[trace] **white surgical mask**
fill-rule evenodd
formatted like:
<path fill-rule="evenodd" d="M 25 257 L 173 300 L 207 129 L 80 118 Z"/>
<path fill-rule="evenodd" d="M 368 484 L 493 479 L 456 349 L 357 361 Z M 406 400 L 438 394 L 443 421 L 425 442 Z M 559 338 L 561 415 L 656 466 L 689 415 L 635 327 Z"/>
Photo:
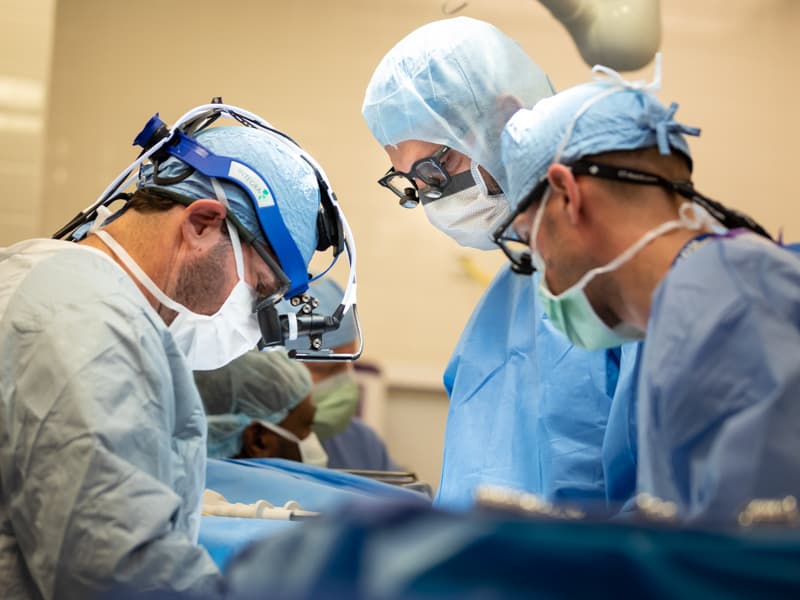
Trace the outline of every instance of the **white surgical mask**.
<path fill-rule="evenodd" d="M 301 460 L 304 464 L 308 464 L 320 467 L 326 467 L 328 463 L 328 456 L 321 444 L 316 434 L 312 432 L 306 437 L 301 439 L 291 432 L 280 426 L 267 421 L 259 420 L 258 423 L 287 440 L 292 442 L 298 445 Z"/>
<path fill-rule="evenodd" d="M 234 253 L 237 273 L 239 280 L 219 310 L 213 315 L 204 315 L 196 313 L 167 296 L 138 265 L 124 249 L 107 231 L 99 230 L 95 232 L 147 290 L 164 306 L 179 314 L 168 327 L 192 370 L 213 370 L 223 366 L 255 347 L 261 337 L 260 327 L 252 308 L 258 298 L 255 290 L 244 281 L 244 266 L 241 246 L 237 231 L 232 226 L 228 228 Z"/>
<path fill-rule="evenodd" d="M 463 246 L 484 250 L 492 250 L 497 248 L 490 236 L 496 225 L 510 213 L 510 205 L 503 194 L 489 196 L 483 179 L 478 170 L 478 165 L 472 162 L 471 172 L 476 184 L 453 194 L 422 204 L 428 219 L 437 228 Z"/>
<path fill-rule="evenodd" d="M 583 275 L 578 282 L 560 294 L 553 294 L 547 287 L 544 262 L 538 251 L 534 250 L 532 259 L 541 277 L 536 293 L 551 323 L 560 331 L 565 334 L 572 344 L 590 350 L 597 350 L 615 347 L 627 342 L 643 339 L 644 332 L 628 324 L 622 322 L 611 328 L 598 316 L 585 293 L 586 286 L 598 275 L 614 271 L 630 260 L 649 243 L 670 231 L 683 227 L 693 230 L 700 230 L 706 227 L 711 227 L 716 221 L 701 207 L 690 202 L 685 202 L 680 206 L 678 219 L 665 222 L 644 234 L 641 238 L 613 260 L 601 267 L 594 268 Z M 537 210 L 531 235 L 535 245 L 545 205 L 551 196 L 549 188 Z"/>

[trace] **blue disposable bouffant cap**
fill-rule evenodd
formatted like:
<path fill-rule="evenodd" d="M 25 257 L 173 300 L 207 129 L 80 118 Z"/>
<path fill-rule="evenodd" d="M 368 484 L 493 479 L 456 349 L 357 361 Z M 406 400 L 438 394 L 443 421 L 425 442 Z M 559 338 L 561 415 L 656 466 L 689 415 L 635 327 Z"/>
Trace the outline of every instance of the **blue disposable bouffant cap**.
<path fill-rule="evenodd" d="M 506 178 L 500 151 L 500 137 L 504 124 L 519 107 L 529 107 L 553 93 L 552 85 L 543 70 L 527 56 L 518 43 L 489 23 L 466 17 L 459 17 L 430 23 L 412 32 L 386 54 L 372 75 L 363 102 L 362 113 L 373 135 L 382 146 L 395 145 L 402 141 L 417 140 L 446 145 L 464 154 L 486 169 L 505 191 Z"/>
<path fill-rule="evenodd" d="M 208 441 L 209 457 L 229 457 L 235 455 L 241 447 L 241 434 L 254 419 L 280 424 L 288 415 L 290 410 L 296 406 L 310 393 L 311 385 L 310 373 L 303 364 L 288 358 L 285 351 L 251 351 L 236 359 L 224 367 L 209 371 L 194 371 L 194 377 L 208 416 Z"/>

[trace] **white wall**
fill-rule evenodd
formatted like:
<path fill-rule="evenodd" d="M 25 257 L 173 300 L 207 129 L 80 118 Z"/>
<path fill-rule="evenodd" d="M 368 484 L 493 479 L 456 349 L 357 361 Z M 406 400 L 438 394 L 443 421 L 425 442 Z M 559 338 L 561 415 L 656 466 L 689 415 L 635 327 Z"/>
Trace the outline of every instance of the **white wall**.
<path fill-rule="evenodd" d="M 0 245 L 37 235 L 40 231 L 46 95 L 49 85 L 55 6 L 55 0 L 3 0 L 0 12 Z"/>
<path fill-rule="evenodd" d="M 383 365 L 399 391 L 390 393 L 388 440 L 396 454 L 436 484 L 446 404 L 437 377 L 485 284 L 468 273 L 490 274 L 502 261 L 496 254 L 461 249 L 426 224 L 421 210 L 400 210 L 392 196 L 374 184 L 389 164 L 359 115 L 363 92 L 374 67 L 393 44 L 417 26 L 443 17 L 441 0 L 308 0 L 301 2 L 178 0 L 60 0 L 52 36 L 52 1 L 5 0 L 11 9 L 0 23 L 4 30 L 0 76 L 45 81 L 52 43 L 52 73 L 43 95 L 49 102 L 24 114 L 47 114 L 45 179 L 39 180 L 33 139 L 0 130 L 0 192 L 0 245 L 34 234 L 47 235 L 95 198 L 112 177 L 136 156 L 129 143 L 150 115 L 158 110 L 169 123 L 185 110 L 216 95 L 261 114 L 289 132 L 323 163 L 355 230 L 359 251 L 359 306 L 367 336 L 366 358 Z M 703 127 L 703 137 L 693 141 L 698 188 L 704 193 L 752 213 L 774 232 L 782 227 L 788 239 L 800 240 L 800 212 L 795 207 L 794 162 L 800 129 L 794 108 L 798 94 L 797 60 L 800 56 L 800 2 L 793 0 L 662 0 L 664 69 L 663 99 L 680 101 L 679 119 Z M 470 0 L 461 14 L 489 20 L 517 39 L 560 88 L 587 80 L 589 73 L 566 33 L 544 8 L 531 0 Z M 20 178 L 12 173 L 16 159 L 24 156 Z M 650 79 L 648 68 L 628 76 Z M 409 395 L 408 385 L 421 391 Z"/>

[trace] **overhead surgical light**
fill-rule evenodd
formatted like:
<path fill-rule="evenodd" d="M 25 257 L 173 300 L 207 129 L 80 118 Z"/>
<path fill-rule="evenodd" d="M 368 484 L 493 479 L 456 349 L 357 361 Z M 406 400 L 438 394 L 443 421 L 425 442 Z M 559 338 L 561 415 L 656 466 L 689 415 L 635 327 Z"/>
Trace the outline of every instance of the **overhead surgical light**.
<path fill-rule="evenodd" d="M 644 67 L 652 60 L 660 45 L 661 29 L 659 0 L 538 0 L 541 4 L 548 8 L 555 18 L 564 25 L 574 41 L 584 61 L 590 66 L 601 64 L 619 71 L 631 71 Z"/>

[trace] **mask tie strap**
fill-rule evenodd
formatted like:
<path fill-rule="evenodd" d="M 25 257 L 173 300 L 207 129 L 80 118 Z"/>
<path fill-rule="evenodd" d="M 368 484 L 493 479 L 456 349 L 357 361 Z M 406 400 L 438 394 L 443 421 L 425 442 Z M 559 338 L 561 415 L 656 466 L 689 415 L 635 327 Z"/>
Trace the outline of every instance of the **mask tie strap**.
<path fill-rule="evenodd" d="M 127 252 L 107 231 L 101 230 L 94 232 L 125 265 L 145 288 L 163 305 L 176 312 L 190 312 L 186 307 L 170 298 L 163 292 L 141 268 Z"/>
<path fill-rule="evenodd" d="M 687 227 L 687 223 L 682 218 L 665 222 L 648 232 L 613 260 L 606 265 L 589 270 L 573 287 L 585 287 L 595 276 L 615 270 L 630 260 L 647 245 L 659 237 L 673 230 L 683 227 Z"/>
<path fill-rule="evenodd" d="M 668 134 L 672 132 L 677 132 L 695 137 L 700 135 L 701 130 L 697 127 L 687 126 L 673 119 L 679 105 L 673 101 L 669 108 L 669 112 L 659 121 L 652 125 L 653 129 L 655 130 L 659 152 L 663 155 L 670 154 Z"/>
<path fill-rule="evenodd" d="M 240 281 L 245 281 L 244 274 L 243 253 L 240 239 L 237 228 L 228 221 L 228 231 L 230 236 L 233 249 L 236 267 L 236 271 Z M 210 180 L 215 193 L 219 202 L 225 206 L 227 211 L 231 211 L 230 205 L 224 190 L 216 177 L 211 177 Z"/>
<path fill-rule="evenodd" d="M 665 222 L 648 232 L 616 258 L 604 266 L 595 268 L 587 272 L 573 287 L 585 287 L 591 279 L 598 275 L 615 270 L 628 261 L 643 248 L 657 238 L 673 230 L 681 228 L 698 231 L 705 227 L 710 227 L 713 222 L 707 212 L 700 207 L 688 201 L 681 204 L 679 211 L 679 219 Z"/>
<path fill-rule="evenodd" d="M 655 55 L 655 62 L 653 79 L 649 83 L 645 80 L 627 80 L 617 71 L 609 67 L 602 65 L 596 65 L 591 69 L 593 79 L 597 81 L 610 80 L 615 87 L 642 91 L 648 93 L 654 93 L 660 91 L 662 78 L 662 56 L 660 52 Z"/>
<path fill-rule="evenodd" d="M 108 207 L 104 205 L 100 205 L 97 209 L 95 219 L 89 229 L 86 235 L 90 235 L 97 232 L 101 228 L 105 222 L 113 213 Z"/>

